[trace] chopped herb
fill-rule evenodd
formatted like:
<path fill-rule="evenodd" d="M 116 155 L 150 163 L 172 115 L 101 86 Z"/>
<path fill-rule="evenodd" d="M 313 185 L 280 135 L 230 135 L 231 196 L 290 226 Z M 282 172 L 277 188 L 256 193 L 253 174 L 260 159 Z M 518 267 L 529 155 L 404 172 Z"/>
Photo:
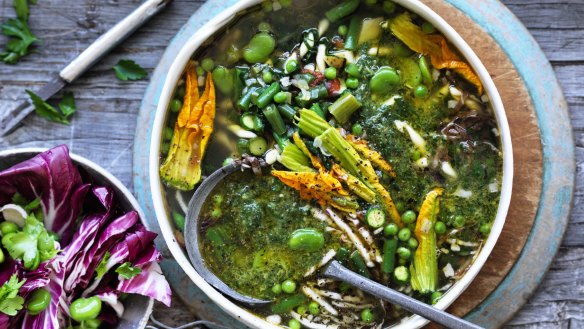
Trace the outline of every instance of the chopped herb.
<path fill-rule="evenodd" d="M 126 262 L 120 266 L 116 269 L 116 273 L 118 273 L 122 278 L 126 279 L 130 279 L 137 275 L 139 275 L 142 271 L 140 268 L 132 266 L 131 262 Z"/>
<path fill-rule="evenodd" d="M 29 10 L 28 1 L 26 0 L 13 0 L 13 5 L 15 9 L 17 16 L 21 21 L 26 22 L 28 21 L 29 14 Z"/>
<path fill-rule="evenodd" d="M 7 43 L 5 51 L 0 53 L 0 60 L 8 64 L 16 64 L 21 58 L 29 53 L 29 47 L 38 40 L 30 31 L 27 25 L 27 23 L 17 19 L 10 19 L 5 23 L 0 26 L 3 34 L 13 38 Z"/>
<path fill-rule="evenodd" d="M 70 124 L 69 117 L 76 112 L 76 107 L 73 95 L 72 93 L 65 93 L 61 101 L 58 106 L 60 110 L 57 109 L 46 102 L 39 96 L 29 90 L 26 90 L 30 97 L 32 101 L 35 108 L 36 113 L 47 120 L 63 124 Z"/>
<path fill-rule="evenodd" d="M 125 81 L 130 80 L 138 80 L 143 78 L 147 76 L 147 71 L 132 60 L 120 60 L 113 68 L 117 77 L 121 80 Z"/>
<path fill-rule="evenodd" d="M 0 287 L 0 312 L 6 314 L 10 316 L 15 316 L 23 307 L 24 299 L 17 294 L 19 290 L 26 280 L 19 281 L 17 276 L 15 273 L 11 278 Z"/>
<path fill-rule="evenodd" d="M 99 279 L 104 276 L 104 275 L 107 271 L 107 267 L 106 266 L 111 256 L 110 252 L 108 251 L 107 251 L 104 256 L 104 257 L 100 263 L 98 265 L 95 271 L 96 271 L 96 278 Z"/>

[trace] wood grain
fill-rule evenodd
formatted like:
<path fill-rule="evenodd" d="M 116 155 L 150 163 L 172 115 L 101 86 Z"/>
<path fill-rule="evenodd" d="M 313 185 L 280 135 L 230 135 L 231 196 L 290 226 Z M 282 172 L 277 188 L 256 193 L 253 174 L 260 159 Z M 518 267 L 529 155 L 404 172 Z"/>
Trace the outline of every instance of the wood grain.
<path fill-rule="evenodd" d="M 24 128 L 0 140 L 0 149 L 24 146 L 50 146 L 65 142 L 77 153 L 88 157 L 107 168 L 130 188 L 132 183 L 132 143 L 136 126 L 135 119 L 147 81 L 124 83 L 116 79 L 111 68 L 120 58 L 131 58 L 151 72 L 156 65 L 169 40 L 203 1 L 175 0 L 171 6 L 114 51 L 80 80 L 66 89 L 75 93 L 79 110 L 71 127 L 53 124 L 34 117 L 26 119 Z M 580 0 L 503 0 L 505 4 L 523 21 L 551 60 L 570 107 L 576 142 L 576 151 L 578 167 L 576 196 L 569 226 L 561 249 L 540 287 L 525 306 L 507 326 L 515 328 L 584 328 L 584 240 L 584 202 L 581 202 L 584 194 L 584 106 L 582 87 L 584 83 L 584 19 L 584 2 Z M 16 100 L 24 97 L 22 90 L 27 87 L 33 89 L 48 81 L 52 73 L 58 71 L 100 34 L 131 12 L 141 2 L 136 0 L 43 0 L 31 8 L 31 28 L 44 42 L 37 47 L 37 52 L 27 57 L 16 66 L 0 65 L 0 112 L 16 105 Z M 177 300 L 171 310 L 158 306 L 155 313 L 167 323 L 183 323 L 191 318 Z M 15 16 L 9 0 L 0 0 L 0 22 Z M 0 46 L 7 40 L 0 35 Z"/>

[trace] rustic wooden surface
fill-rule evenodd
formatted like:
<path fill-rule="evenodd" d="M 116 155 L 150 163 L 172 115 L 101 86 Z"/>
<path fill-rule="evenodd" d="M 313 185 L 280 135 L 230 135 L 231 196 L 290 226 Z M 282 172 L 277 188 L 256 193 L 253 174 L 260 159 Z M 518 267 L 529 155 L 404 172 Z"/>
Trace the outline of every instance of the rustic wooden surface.
<path fill-rule="evenodd" d="M 48 146 L 64 143 L 68 144 L 73 152 L 91 158 L 110 171 L 130 187 L 132 182 L 132 144 L 136 127 L 135 120 L 147 81 L 121 82 L 116 79 L 111 68 L 120 58 L 131 58 L 151 71 L 155 67 L 168 41 L 202 2 L 191 0 L 175 0 L 174 4 L 137 33 L 67 90 L 75 93 L 79 110 L 72 126 L 61 126 L 33 117 L 27 119 L 24 127 L 0 141 L 0 148 L 26 146 Z M 584 94 L 579 91 L 584 79 L 584 0 L 570 0 L 559 3 L 549 0 L 504 0 L 510 9 L 521 19 L 534 35 L 551 61 L 562 85 L 570 107 L 577 148 L 578 175 L 575 203 L 570 223 L 561 249 L 543 283 L 527 304 L 508 325 L 512 327 L 531 328 L 584 328 L 584 261 L 584 220 L 582 216 L 584 207 L 580 202 L 584 189 L 584 179 L 581 169 L 584 158 L 582 147 L 584 143 Z M 0 111 L 13 107 L 22 96 L 24 88 L 34 88 L 48 81 L 52 73 L 57 71 L 102 33 L 138 5 L 140 1 L 56 0 L 41 0 L 38 5 L 32 7 L 30 23 L 34 32 L 43 40 L 36 53 L 28 57 L 17 66 L 0 65 Z M 171 311 L 158 307 L 154 313 L 170 322 L 183 323 L 193 319 L 176 303 Z M 0 0 L 0 22 L 14 16 L 10 0 Z M 0 46 L 6 41 L 0 35 Z"/>

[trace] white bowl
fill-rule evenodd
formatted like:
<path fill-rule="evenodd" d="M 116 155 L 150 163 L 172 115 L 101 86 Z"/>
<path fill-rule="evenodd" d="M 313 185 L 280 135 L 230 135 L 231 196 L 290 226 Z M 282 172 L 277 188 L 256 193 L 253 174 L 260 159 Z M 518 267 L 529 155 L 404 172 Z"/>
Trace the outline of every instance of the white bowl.
<path fill-rule="evenodd" d="M 172 222 L 169 217 L 159 173 L 160 157 L 160 143 L 168 106 L 176 85 L 188 61 L 198 48 L 210 37 L 234 18 L 237 13 L 261 2 L 261 0 L 243 0 L 226 9 L 205 25 L 187 41 L 175 59 L 170 69 L 161 93 L 154 122 L 149 159 L 150 181 L 154 207 L 161 231 L 170 251 L 175 259 L 192 281 L 213 301 L 230 315 L 252 328 L 282 328 L 269 323 L 258 316 L 232 302 L 205 281 L 196 271 L 188 259 L 188 255 L 174 239 Z M 504 225 L 511 197 L 513 174 L 513 162 L 510 132 L 502 101 L 488 72 L 477 56 L 457 32 L 441 17 L 425 5 L 416 0 L 393 0 L 398 4 L 417 14 L 433 25 L 438 30 L 456 47 L 477 73 L 490 100 L 497 122 L 502 143 L 503 159 L 503 174 L 500 200 L 498 210 L 490 234 L 474 262 L 461 279 L 454 284 L 434 307 L 441 309 L 445 309 L 456 300 L 469 285 L 479 272 L 493 249 Z M 414 315 L 397 324 L 394 328 L 419 328 L 429 322 L 424 318 Z"/>
<path fill-rule="evenodd" d="M 123 210 L 128 211 L 135 210 L 138 214 L 142 223 L 147 227 L 144 214 L 137 201 L 129 190 L 113 175 L 95 163 L 83 157 L 74 154 L 70 154 L 73 163 L 81 167 L 94 179 L 96 184 L 110 186 L 114 191 L 116 200 L 120 205 Z M 130 294 L 124 302 L 124 312 L 118 324 L 114 329 L 140 329 L 145 328 L 153 309 L 153 299 L 145 296 Z M 23 161 L 30 159 L 39 154 L 47 150 L 43 148 L 20 148 L 0 151 L 0 172 Z"/>

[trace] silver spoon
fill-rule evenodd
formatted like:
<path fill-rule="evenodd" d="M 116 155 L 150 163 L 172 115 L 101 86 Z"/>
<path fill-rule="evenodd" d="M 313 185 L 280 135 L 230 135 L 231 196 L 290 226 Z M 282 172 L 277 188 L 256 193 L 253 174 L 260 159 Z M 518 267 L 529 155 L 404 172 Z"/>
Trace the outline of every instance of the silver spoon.
<path fill-rule="evenodd" d="M 272 301 L 258 299 L 243 295 L 231 288 L 207 268 L 199 249 L 199 216 L 205 201 L 218 183 L 231 174 L 241 170 L 241 162 L 235 162 L 216 171 L 206 178 L 198 188 L 190 201 L 186 218 L 185 233 L 186 248 L 190 258 L 196 270 L 205 280 L 224 294 L 237 301 L 254 306 L 260 306 L 272 303 Z M 340 280 L 374 296 L 398 305 L 404 309 L 452 329 L 480 329 L 481 327 L 445 312 L 362 276 L 348 269 L 334 259 L 321 269 L 320 273 L 327 277 Z"/>

